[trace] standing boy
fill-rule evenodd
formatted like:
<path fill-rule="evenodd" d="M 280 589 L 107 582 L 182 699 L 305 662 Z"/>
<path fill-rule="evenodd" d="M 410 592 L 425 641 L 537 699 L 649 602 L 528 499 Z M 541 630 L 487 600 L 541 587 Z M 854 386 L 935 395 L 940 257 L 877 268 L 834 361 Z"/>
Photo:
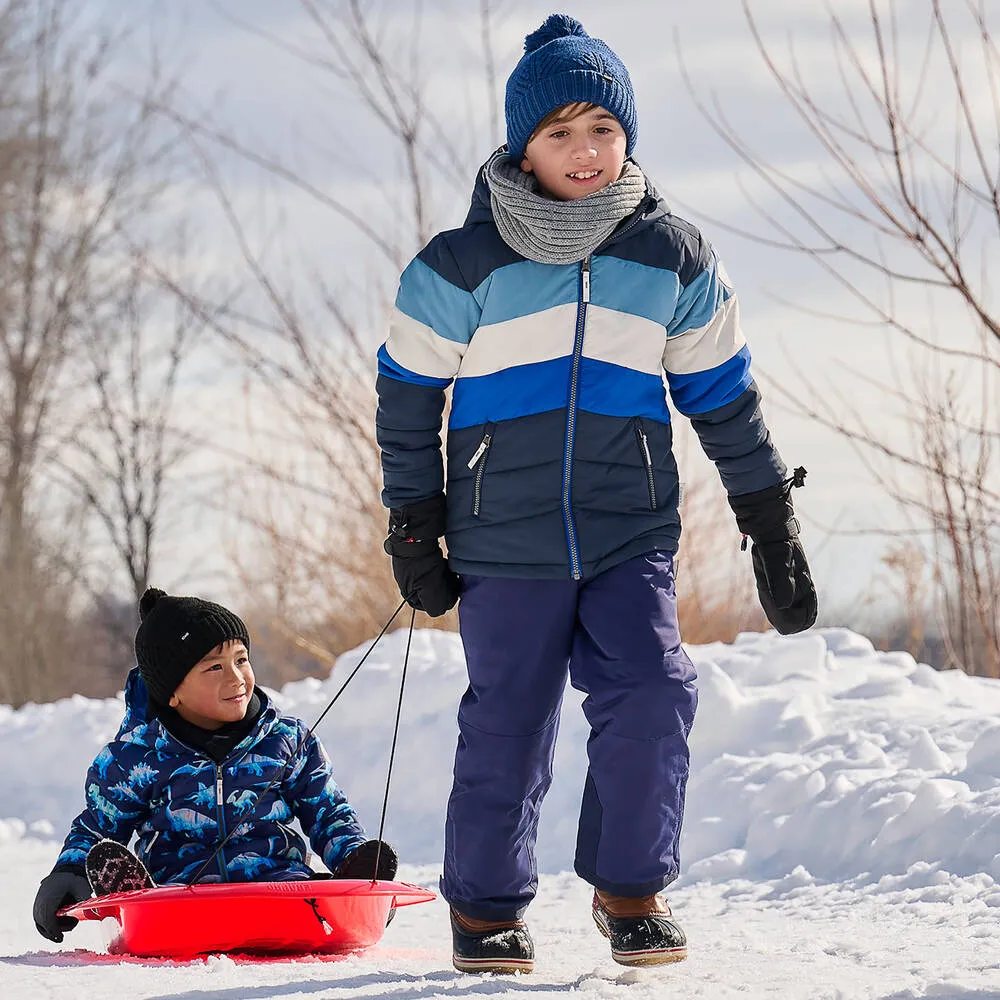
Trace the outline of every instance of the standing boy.
<path fill-rule="evenodd" d="M 388 340 L 379 352 L 377 425 L 390 523 L 386 545 L 401 592 L 415 608 L 440 616 L 461 597 L 458 616 L 471 680 L 458 712 L 460 733 L 447 820 L 442 892 L 451 905 L 455 967 L 464 971 L 531 971 L 535 951 L 522 915 L 537 887 L 534 847 L 539 808 L 551 779 L 552 756 L 566 675 L 583 692 L 591 734 L 575 861 L 576 872 L 594 886 L 593 915 L 617 962 L 650 965 L 685 958 L 687 942 L 659 892 L 676 878 L 688 763 L 687 739 L 696 708 L 695 673 L 678 634 L 673 563 L 679 536 L 679 490 L 663 376 L 676 409 L 690 418 L 705 451 L 718 468 L 741 530 L 752 539 L 758 591 L 771 623 L 782 633 L 798 632 L 815 622 L 816 601 L 789 496 L 792 481 L 765 428 L 734 295 L 714 251 L 694 227 L 673 215 L 633 159 L 638 123 L 629 73 L 611 49 L 567 15 L 553 15 L 530 36 L 506 89 L 507 144 L 481 170 L 464 227 L 437 235 L 403 272 Z M 446 491 L 439 438 L 445 388 L 453 383 Z"/>

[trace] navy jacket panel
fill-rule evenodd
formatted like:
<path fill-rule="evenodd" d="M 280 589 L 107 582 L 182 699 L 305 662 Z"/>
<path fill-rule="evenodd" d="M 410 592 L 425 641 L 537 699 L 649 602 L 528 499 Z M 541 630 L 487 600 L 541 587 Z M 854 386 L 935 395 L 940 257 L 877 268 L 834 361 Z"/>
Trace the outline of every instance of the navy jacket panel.
<path fill-rule="evenodd" d="M 379 402 L 376 417 L 376 437 L 381 450 L 384 487 L 381 500 L 386 507 L 400 507 L 441 493 L 445 487 L 441 455 L 440 433 L 446 392 L 440 387 L 409 383 L 380 373 L 376 382 Z"/>
<path fill-rule="evenodd" d="M 691 416 L 691 421 L 706 454 L 716 465 L 728 494 L 733 497 L 769 488 L 786 477 L 787 470 L 771 440 L 760 406 L 760 392 L 755 382 L 751 382 L 747 389 L 729 404 L 704 414 Z"/>

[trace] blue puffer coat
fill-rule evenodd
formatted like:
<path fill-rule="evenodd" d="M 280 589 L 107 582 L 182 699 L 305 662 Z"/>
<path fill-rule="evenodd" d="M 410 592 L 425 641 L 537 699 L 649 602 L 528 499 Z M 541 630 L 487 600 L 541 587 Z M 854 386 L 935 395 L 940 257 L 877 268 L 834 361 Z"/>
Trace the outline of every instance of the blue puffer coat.
<path fill-rule="evenodd" d="M 298 718 L 280 715 L 261 690 L 262 711 L 252 731 L 220 765 L 179 741 L 157 720 L 145 720 L 144 687 L 134 670 L 126 690 L 127 714 L 118 736 L 100 752 L 88 772 L 85 785 L 87 807 L 74 821 L 55 866 L 82 866 L 92 844 L 106 837 L 128 845 L 134 831 L 139 836 L 135 850 L 157 884 L 188 882 L 230 831 L 235 831 L 220 855 L 199 878 L 203 882 L 295 879 L 310 876 L 304 840 L 287 825 L 297 817 L 313 848 L 332 872 L 366 837 L 354 811 L 333 778 L 330 761 L 318 740 Z M 261 793 L 276 775 L 283 775 L 262 800 Z"/>
<path fill-rule="evenodd" d="M 731 496 L 777 485 L 787 472 L 763 422 L 735 296 L 714 251 L 694 227 L 673 215 L 648 182 L 645 200 L 596 252 L 578 265 L 544 265 L 522 258 L 503 241 L 494 222 L 482 170 L 464 227 L 437 235 L 403 272 L 387 341 L 379 351 L 377 435 L 382 449 L 385 506 L 400 507 L 441 493 L 446 485 L 439 444 L 445 389 L 454 382 L 447 441 L 447 541 L 451 565 L 456 571 L 493 577 L 587 578 L 643 552 L 676 549 L 680 532 L 678 479 L 664 378 L 675 408 L 689 417 Z"/>

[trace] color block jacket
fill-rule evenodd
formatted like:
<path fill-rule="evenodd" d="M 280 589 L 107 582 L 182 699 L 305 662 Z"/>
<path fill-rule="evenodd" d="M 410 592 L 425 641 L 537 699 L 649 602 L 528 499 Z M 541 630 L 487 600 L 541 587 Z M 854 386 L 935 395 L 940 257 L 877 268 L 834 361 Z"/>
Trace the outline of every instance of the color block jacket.
<path fill-rule="evenodd" d="M 524 259 L 503 241 L 492 218 L 488 188 L 481 170 L 465 225 L 435 236 L 402 273 L 388 338 L 379 352 L 377 433 L 382 452 L 385 506 L 398 507 L 447 491 L 447 541 L 450 563 L 457 572 L 506 577 L 585 578 L 654 548 L 675 552 L 680 533 L 678 478 L 667 398 L 690 420 L 731 496 L 775 486 L 786 472 L 764 424 L 735 296 L 714 251 L 694 227 L 672 214 L 648 181 L 646 198 L 601 247 L 579 265 L 547 265 Z M 452 386 L 445 481 L 439 438 L 447 386 Z"/>
<path fill-rule="evenodd" d="M 298 718 L 280 715 L 259 688 L 256 692 L 265 704 L 253 730 L 220 765 L 180 742 L 156 719 L 145 721 L 144 706 L 131 705 L 128 692 L 144 686 L 135 683 L 138 671 L 133 671 L 127 691 L 127 715 L 118 736 L 100 752 L 88 771 L 85 786 L 87 808 L 74 820 L 55 867 L 81 867 L 91 846 L 99 839 L 110 838 L 127 845 L 134 831 L 139 836 L 135 851 L 157 883 L 188 883 L 228 833 L 235 831 L 220 855 L 200 876 L 200 882 L 272 880 L 309 877 L 304 840 L 287 825 L 297 817 L 315 850 L 332 872 L 366 837 L 354 811 L 333 778 L 329 759 L 318 740 Z M 262 799 L 260 794 L 277 774 L 283 776 Z M 284 766 L 302 746 L 291 765 Z"/>

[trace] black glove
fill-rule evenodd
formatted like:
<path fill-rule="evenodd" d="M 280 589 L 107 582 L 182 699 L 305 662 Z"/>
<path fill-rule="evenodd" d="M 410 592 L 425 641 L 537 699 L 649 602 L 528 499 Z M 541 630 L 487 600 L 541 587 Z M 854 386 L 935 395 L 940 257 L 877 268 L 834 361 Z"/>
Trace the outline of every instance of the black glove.
<path fill-rule="evenodd" d="M 390 511 L 389 533 L 383 548 L 392 558 L 393 574 L 403 598 L 414 608 L 434 617 L 441 616 L 454 606 L 459 596 L 459 576 L 449 569 L 438 539 L 445 531 L 445 496 L 441 494 L 426 500 Z"/>
<path fill-rule="evenodd" d="M 789 490 L 804 485 L 806 470 L 802 467 L 795 469 L 791 478 L 771 488 L 746 495 L 732 496 L 728 499 L 744 537 L 742 548 L 746 548 L 746 535 L 753 539 L 752 561 L 760 603 L 770 623 L 779 633 L 786 635 L 803 631 L 815 623 L 818 611 L 817 597 L 804 551 L 798 536 L 799 525 L 794 512 Z"/>
<path fill-rule="evenodd" d="M 398 866 L 398 858 L 396 852 L 389 844 L 375 840 L 369 840 L 358 846 L 349 853 L 334 874 L 340 878 L 373 879 L 391 881 L 395 878 Z M 378 865 L 376 871 L 376 856 L 378 856 Z"/>
<path fill-rule="evenodd" d="M 64 933 L 74 928 L 79 921 L 74 918 L 57 916 L 57 911 L 62 908 L 90 898 L 92 894 L 91 886 L 85 875 L 65 870 L 58 870 L 51 873 L 42 880 L 35 898 L 33 908 L 33 917 L 37 930 L 46 938 L 57 943 L 62 942 Z"/>

